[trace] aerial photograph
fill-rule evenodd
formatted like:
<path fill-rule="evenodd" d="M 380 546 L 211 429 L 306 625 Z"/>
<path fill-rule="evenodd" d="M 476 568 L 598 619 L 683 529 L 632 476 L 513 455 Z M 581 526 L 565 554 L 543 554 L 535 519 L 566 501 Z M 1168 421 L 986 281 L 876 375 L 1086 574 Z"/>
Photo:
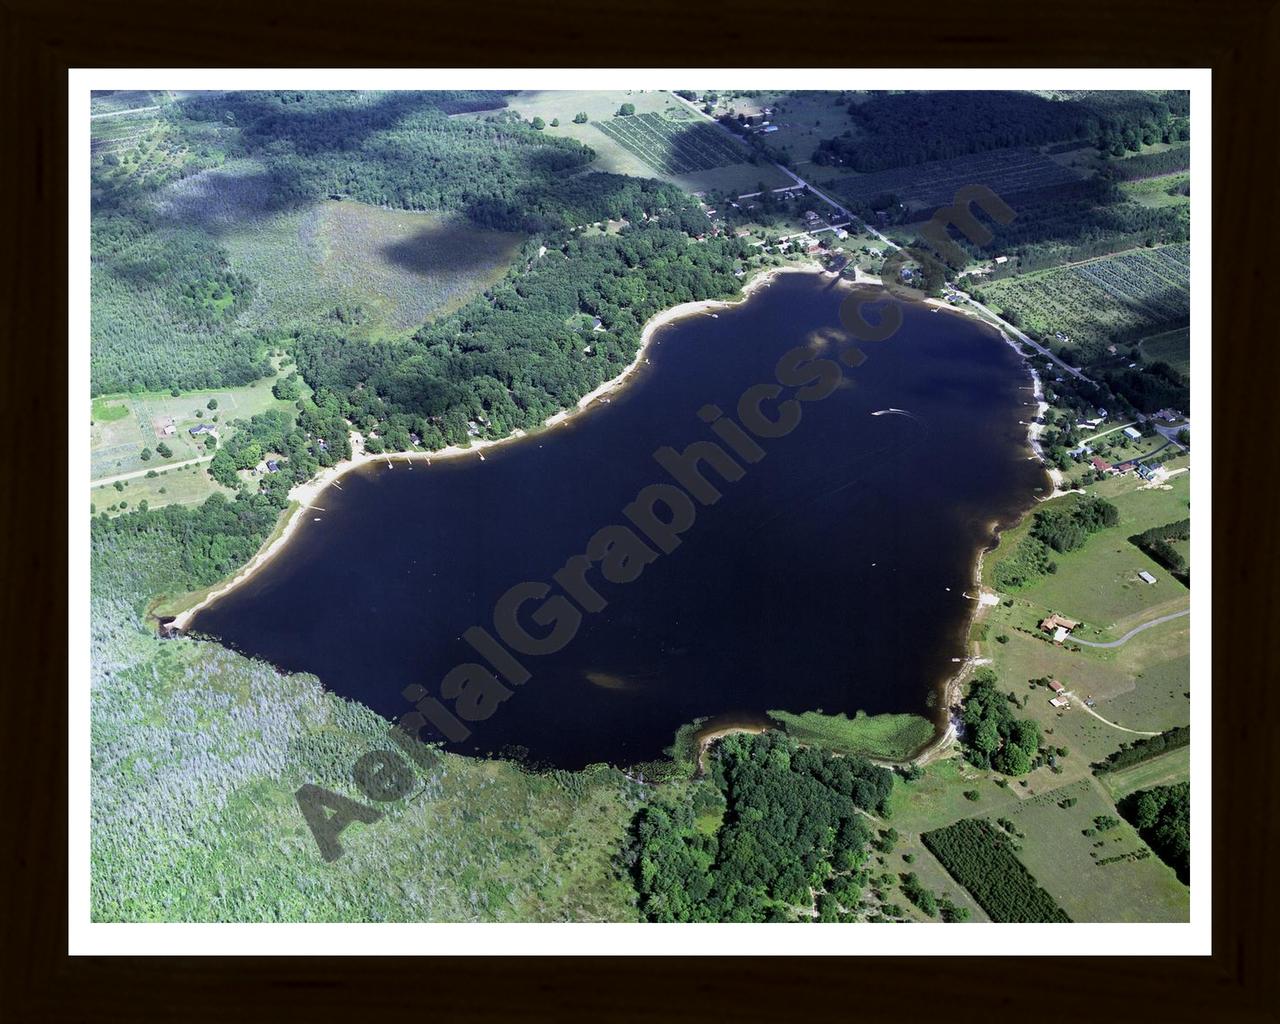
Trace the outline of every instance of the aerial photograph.
<path fill-rule="evenodd" d="M 1188 923 L 1191 919 L 1192 102 L 1190 90 L 882 90 L 873 76 L 833 76 L 847 90 L 716 88 L 672 88 L 509 90 L 94 90 L 88 104 L 88 211 L 87 345 L 71 353 L 88 383 L 72 407 L 88 417 L 89 523 L 72 492 L 73 528 L 88 533 L 88 912 L 92 923 L 634 923 L 837 923 Z"/>

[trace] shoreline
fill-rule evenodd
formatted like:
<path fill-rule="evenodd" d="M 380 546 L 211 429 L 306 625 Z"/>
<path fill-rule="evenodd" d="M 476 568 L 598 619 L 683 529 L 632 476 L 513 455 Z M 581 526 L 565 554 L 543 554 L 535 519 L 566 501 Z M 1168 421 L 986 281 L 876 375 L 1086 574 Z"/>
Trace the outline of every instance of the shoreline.
<path fill-rule="evenodd" d="M 734 307 L 747 301 L 755 290 L 767 286 L 779 273 L 828 273 L 819 265 L 807 262 L 760 269 L 745 282 L 738 297 L 687 302 L 657 312 L 644 323 L 635 357 L 621 372 L 582 396 L 574 406 L 549 416 L 538 428 L 514 431 L 504 438 L 475 440 L 465 447 L 454 445 L 434 451 L 371 453 L 363 451 L 361 436 L 353 432 L 353 457 L 323 470 L 314 478 L 291 489 L 289 497 L 296 505 L 281 530 L 230 578 L 207 592 L 198 602 L 174 615 L 168 627 L 185 633 L 196 613 L 249 580 L 283 550 L 309 511 L 324 511 L 313 504 L 324 490 L 350 472 L 383 459 L 387 462 L 456 459 L 520 440 L 542 430 L 557 427 L 628 384 L 643 362 L 659 329 L 690 316 Z M 1026 510 L 1004 528 L 993 522 L 991 544 L 979 548 L 973 567 L 974 607 L 964 622 L 965 658 L 939 685 L 945 722 L 940 734 L 905 761 L 884 763 L 925 765 L 944 756 L 958 736 L 951 711 L 963 698 L 962 685 L 981 660 L 973 651 L 969 636 L 989 605 L 983 603 L 981 576 L 986 555 L 995 549 L 1004 530 L 1017 526 L 1038 503 L 1061 494 L 1060 480 L 1047 465 L 1038 442 L 1039 425 L 1034 418 L 1027 423 L 1027 448 L 1049 474 L 1054 491 L 1045 498 L 1034 498 Z M 1041 380 L 1030 357 L 1013 337 L 982 316 L 938 299 L 925 299 L 923 304 L 955 313 L 987 325 L 1019 355 L 1030 377 L 1039 417 L 1049 406 L 1044 402 Z M 707 747 L 722 735 L 765 730 L 733 727 L 702 738 L 696 760 L 700 767 Z M 851 283 L 861 286 L 884 286 L 868 274 Z"/>
<path fill-rule="evenodd" d="M 377 462 L 449 460 L 482 453 L 486 449 L 518 441 L 537 432 L 556 427 L 579 415 L 601 399 L 624 387 L 642 365 L 656 333 L 663 327 L 690 316 L 734 307 L 747 301 L 753 292 L 770 284 L 776 275 L 787 273 L 827 273 L 819 264 L 807 262 L 759 269 L 743 283 L 739 295 L 732 298 L 691 301 L 661 310 L 646 321 L 642 329 L 639 346 L 633 359 L 621 372 L 582 396 L 575 405 L 552 415 L 532 430 L 517 429 L 503 438 L 474 440 L 466 446 L 453 445 L 433 451 L 370 453 L 364 451 L 361 436 L 354 433 L 352 457 L 326 468 L 310 480 L 295 486 L 289 493 L 289 501 L 297 504 L 280 531 L 231 577 L 217 585 L 195 604 L 176 613 L 167 625 L 172 630 L 185 632 L 198 612 L 245 583 L 277 556 L 295 533 L 306 511 L 324 511 L 313 504 L 325 489 L 352 471 Z"/>
<path fill-rule="evenodd" d="M 999 325 L 976 313 L 940 299 L 927 298 L 924 303 L 937 309 L 950 311 L 988 326 L 1018 355 L 1031 379 L 1033 396 L 1036 401 L 1036 415 L 1027 423 L 1026 444 L 1033 457 L 1041 464 L 1052 484 L 1051 494 L 1041 497 L 1033 496 L 1030 504 L 1012 522 L 1002 525 L 998 520 L 991 523 L 991 544 L 979 548 L 974 564 L 972 585 L 974 606 L 966 620 L 963 634 L 966 653 L 957 668 L 942 681 L 940 688 L 946 723 L 943 733 L 911 759 L 911 763 L 922 765 L 942 757 L 958 736 L 952 711 L 963 699 L 963 683 L 973 670 L 985 662 L 975 651 L 977 641 L 970 639 L 975 624 L 980 622 L 993 602 L 984 600 L 985 590 L 982 583 L 982 572 L 987 555 L 997 549 L 1003 532 L 1018 527 L 1038 504 L 1069 492 L 1062 489 L 1062 473 L 1048 464 L 1039 441 L 1041 424 L 1036 422 L 1050 407 L 1043 397 L 1043 385 L 1032 356 L 1023 350 L 1019 341 Z M 997 598 L 996 591 L 990 591 L 991 598 Z"/>

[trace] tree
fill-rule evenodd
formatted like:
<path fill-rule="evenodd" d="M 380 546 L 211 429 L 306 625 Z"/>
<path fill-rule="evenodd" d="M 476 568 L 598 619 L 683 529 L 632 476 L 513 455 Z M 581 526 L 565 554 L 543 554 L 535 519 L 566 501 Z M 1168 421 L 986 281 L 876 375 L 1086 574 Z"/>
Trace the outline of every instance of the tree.
<path fill-rule="evenodd" d="M 627 102 L 620 105 L 616 116 L 632 116 L 635 112 L 635 108 L 633 103 Z"/>
<path fill-rule="evenodd" d="M 560 127 L 560 122 L 558 118 L 553 118 L 549 124 L 553 127 Z"/>
<path fill-rule="evenodd" d="M 545 121 L 540 117 L 534 117 L 531 122 L 531 126 L 536 130 L 543 130 L 546 125 Z"/>
<path fill-rule="evenodd" d="M 152 455 L 152 451 L 148 448 L 144 448 L 141 452 L 140 457 L 143 461 L 147 461 L 151 459 Z"/>
<path fill-rule="evenodd" d="M 218 403 L 216 398 L 210 398 L 206 406 L 208 410 L 212 411 L 218 409 Z"/>
<path fill-rule="evenodd" d="M 587 112 L 578 112 L 573 118 L 573 123 L 580 124 L 586 123 L 589 119 Z"/>
<path fill-rule="evenodd" d="M 163 458 L 170 458 L 172 455 L 172 451 L 165 442 L 159 442 L 156 447 L 156 452 Z"/>

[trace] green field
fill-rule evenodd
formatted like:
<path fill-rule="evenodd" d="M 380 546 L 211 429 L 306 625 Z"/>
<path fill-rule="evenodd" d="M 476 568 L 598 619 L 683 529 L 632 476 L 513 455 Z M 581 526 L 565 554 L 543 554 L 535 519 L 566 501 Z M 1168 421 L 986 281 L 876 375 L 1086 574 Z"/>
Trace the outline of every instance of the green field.
<path fill-rule="evenodd" d="M 915 755 L 935 737 L 934 725 L 920 716 L 909 714 L 886 714 L 871 716 L 859 711 L 852 719 L 845 715 L 829 715 L 814 711 L 798 714 L 771 709 L 769 716 L 782 723 L 787 734 L 803 744 L 820 747 L 836 753 L 855 754 L 889 761 L 905 761 Z"/>
<path fill-rule="evenodd" d="M 1082 832 L 1093 829 L 1095 816 L 1120 817 L 1111 803 L 1086 779 L 1028 800 L 1007 815 L 1026 838 L 1019 840 L 1018 858 L 1072 918 L 1078 921 L 1185 921 L 1189 919 L 1189 893 L 1170 868 L 1153 855 L 1131 826 L 1122 821 L 1118 826 L 1086 837 Z M 1073 797 L 1076 803 L 1064 808 L 1059 803 Z M 1104 864 L 1099 862 L 1114 857 L 1125 858 Z"/>
<path fill-rule="evenodd" d="M 1190 328 L 1184 328 L 1143 339 L 1139 347 L 1143 361 L 1147 363 L 1164 362 L 1185 376 L 1189 376 L 1191 368 L 1190 347 Z"/>
<path fill-rule="evenodd" d="M 1142 205 L 1152 208 L 1175 206 L 1189 209 L 1191 196 L 1175 191 L 1181 186 L 1186 185 L 1189 181 L 1189 173 L 1184 172 L 1157 177 L 1120 183 L 1120 188 L 1128 197 Z"/>
<path fill-rule="evenodd" d="M 1116 772 L 1105 772 L 1097 776 L 1098 781 L 1115 802 L 1138 790 L 1190 781 L 1190 748 L 1184 746 Z"/>
<path fill-rule="evenodd" d="M 1117 632 L 1169 610 L 1187 605 L 1188 590 L 1127 539 L 1147 529 L 1189 516 L 1190 473 L 1174 476 L 1168 484 L 1154 488 L 1138 488 L 1132 478 L 1114 478 L 1090 489 L 1114 503 L 1120 512 L 1119 525 L 1094 533 L 1078 551 L 1052 554 L 1059 569 L 1016 593 L 1017 599 L 1085 621 L 1089 629 L 1081 634 L 1088 639 L 1112 640 Z M 1031 518 L 1002 535 L 998 548 L 983 559 L 983 583 L 993 587 L 992 574 L 1006 552 L 1013 551 L 1030 530 Z M 1138 580 L 1138 572 L 1143 570 L 1150 572 L 1159 580 L 1153 587 Z M 1073 502 L 1077 499 L 1070 495 L 1054 501 Z"/>

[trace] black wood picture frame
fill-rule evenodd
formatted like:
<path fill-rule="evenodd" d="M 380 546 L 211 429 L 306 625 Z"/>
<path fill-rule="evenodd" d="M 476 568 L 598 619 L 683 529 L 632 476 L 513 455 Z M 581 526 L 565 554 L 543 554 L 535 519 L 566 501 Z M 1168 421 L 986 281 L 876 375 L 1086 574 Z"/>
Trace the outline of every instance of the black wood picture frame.
<path fill-rule="evenodd" d="M 403 2 L 278 4 L 229 0 L 213 5 L 71 3 L 64 0 L 4 0 L 0 2 L 5 261 L 0 419 L 9 472 L 3 494 L 4 658 L 0 721 L 7 778 L 0 843 L 4 861 L 1 1013 L 14 1021 L 281 1018 L 353 1020 L 402 1013 L 431 1019 L 512 1020 L 534 1015 L 566 1020 L 831 1017 L 984 1019 L 1010 1013 L 1046 1020 L 1141 1018 L 1177 1021 L 1278 1019 L 1277 886 L 1269 860 L 1277 838 L 1276 675 L 1266 652 L 1275 611 L 1276 462 L 1267 392 L 1275 372 L 1267 242 L 1276 224 L 1276 112 L 1279 108 L 1280 4 L 1247 0 L 950 5 L 934 2 L 899 5 L 814 4 L 794 9 L 747 0 L 726 11 L 656 3 L 487 4 L 482 9 Z M 1213 625 L 1213 955 L 1194 958 L 1030 959 L 1020 939 L 996 938 L 1004 957 L 927 959 L 743 958 L 590 959 L 68 957 L 67 952 L 67 631 L 86 628 L 67 619 L 65 378 L 67 370 L 67 69 L 105 67 L 755 66 L 766 67 L 1209 67 L 1213 69 Z M 355 931 L 339 953 L 359 952 Z"/>

